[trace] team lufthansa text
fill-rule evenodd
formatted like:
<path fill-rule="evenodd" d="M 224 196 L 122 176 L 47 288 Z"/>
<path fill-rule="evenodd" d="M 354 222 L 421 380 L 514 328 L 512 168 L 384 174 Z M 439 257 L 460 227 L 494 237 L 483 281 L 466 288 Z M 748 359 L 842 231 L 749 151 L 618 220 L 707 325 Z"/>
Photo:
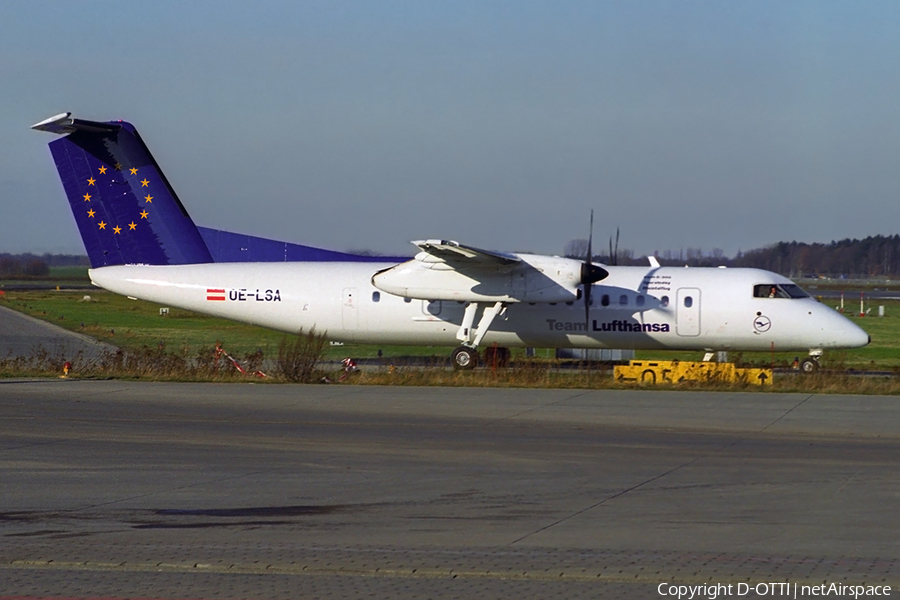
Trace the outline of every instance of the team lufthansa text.
<path fill-rule="evenodd" d="M 596 319 L 592 321 L 592 331 L 597 332 L 670 332 L 670 325 L 667 323 L 646 323 L 630 322 L 622 320 L 614 320 L 610 322 L 598 322 Z M 587 324 L 582 322 L 561 321 L 554 319 L 546 319 L 547 324 L 550 331 L 587 331 Z"/>

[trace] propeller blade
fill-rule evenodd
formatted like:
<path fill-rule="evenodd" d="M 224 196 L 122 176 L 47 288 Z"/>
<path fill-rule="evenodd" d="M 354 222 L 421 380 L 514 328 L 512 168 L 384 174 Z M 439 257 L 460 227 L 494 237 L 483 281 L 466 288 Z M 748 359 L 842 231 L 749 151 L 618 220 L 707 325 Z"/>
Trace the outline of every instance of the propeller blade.
<path fill-rule="evenodd" d="M 590 214 L 590 227 L 588 244 L 586 262 L 591 265 L 592 262 L 592 245 L 593 223 L 593 208 Z"/>
<path fill-rule="evenodd" d="M 617 227 L 616 239 L 615 244 L 613 264 L 615 266 L 619 265 L 618 264 L 618 250 L 620 231 L 619 227 Z"/>
<path fill-rule="evenodd" d="M 584 283 L 584 295 L 585 317 L 585 330 L 589 332 L 590 324 L 589 319 L 591 318 L 589 313 L 591 300 L 591 283 Z"/>
<path fill-rule="evenodd" d="M 608 272 L 603 268 L 593 264 L 592 259 L 593 210 L 591 210 L 590 223 L 590 231 L 588 243 L 587 255 L 585 260 L 581 267 L 581 281 L 584 291 L 585 320 L 586 330 L 589 326 L 589 313 L 591 302 L 591 298 L 592 284 L 603 279 L 608 276 Z"/>
<path fill-rule="evenodd" d="M 583 283 L 584 293 L 585 319 L 585 329 L 588 330 L 589 326 L 589 312 L 591 300 L 591 292 L 592 282 L 588 281 L 592 264 L 592 246 L 593 224 L 593 209 L 591 209 L 590 218 L 590 227 L 586 261 L 582 266 L 581 278 Z"/>

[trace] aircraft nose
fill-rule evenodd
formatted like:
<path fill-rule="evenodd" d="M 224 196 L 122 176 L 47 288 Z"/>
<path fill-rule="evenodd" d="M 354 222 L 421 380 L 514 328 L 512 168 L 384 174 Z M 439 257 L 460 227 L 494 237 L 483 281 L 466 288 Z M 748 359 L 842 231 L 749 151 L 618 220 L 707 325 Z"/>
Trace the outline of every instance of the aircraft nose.
<path fill-rule="evenodd" d="M 840 335 L 842 347 L 853 348 L 863 347 L 871 343 L 871 336 L 859 326 L 846 319 L 844 325 L 841 329 Z"/>

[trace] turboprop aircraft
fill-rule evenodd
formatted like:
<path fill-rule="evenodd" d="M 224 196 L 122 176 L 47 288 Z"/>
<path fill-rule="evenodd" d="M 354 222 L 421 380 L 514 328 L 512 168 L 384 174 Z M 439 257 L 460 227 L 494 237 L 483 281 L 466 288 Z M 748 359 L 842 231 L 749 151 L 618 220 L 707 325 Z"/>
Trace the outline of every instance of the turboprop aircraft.
<path fill-rule="evenodd" d="M 118 294 L 292 333 L 315 329 L 335 341 L 377 344 L 458 345 L 451 356 L 454 366 L 463 370 L 478 364 L 480 347 L 498 354 L 509 347 L 665 349 L 706 351 L 708 360 L 714 351 L 810 351 L 801 368 L 813 372 L 824 349 L 862 347 L 870 341 L 866 332 L 780 275 L 756 269 L 662 267 L 652 256 L 647 267 L 623 267 L 593 264 L 590 249 L 584 261 L 555 256 L 488 251 L 445 239 L 414 241 L 419 250 L 414 258 L 360 256 L 196 226 L 133 125 L 123 121 L 99 122 L 76 119 L 68 112 L 35 124 L 32 128 L 65 136 L 48 144 L 92 265 L 89 275 L 95 285 Z"/>

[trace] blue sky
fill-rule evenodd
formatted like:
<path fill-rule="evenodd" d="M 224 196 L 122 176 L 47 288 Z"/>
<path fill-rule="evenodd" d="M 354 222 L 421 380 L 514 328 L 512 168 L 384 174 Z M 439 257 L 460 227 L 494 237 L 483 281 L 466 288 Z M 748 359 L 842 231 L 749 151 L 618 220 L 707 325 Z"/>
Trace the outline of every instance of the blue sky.
<path fill-rule="evenodd" d="M 20 2 L 0 5 L 0 252 L 84 252 L 46 146 L 52 137 L 28 126 L 63 110 L 91 120 L 125 119 L 135 124 L 197 224 L 336 249 L 412 252 L 409 239 L 448 238 L 486 248 L 561 253 L 567 240 L 587 237 L 589 210 L 595 209 L 595 238 L 601 243 L 620 226 L 623 246 L 641 253 L 691 247 L 735 252 L 783 240 L 819 241 L 900 232 L 900 5 L 895 3 L 765 2 L 364 2 L 152 2 Z"/>

